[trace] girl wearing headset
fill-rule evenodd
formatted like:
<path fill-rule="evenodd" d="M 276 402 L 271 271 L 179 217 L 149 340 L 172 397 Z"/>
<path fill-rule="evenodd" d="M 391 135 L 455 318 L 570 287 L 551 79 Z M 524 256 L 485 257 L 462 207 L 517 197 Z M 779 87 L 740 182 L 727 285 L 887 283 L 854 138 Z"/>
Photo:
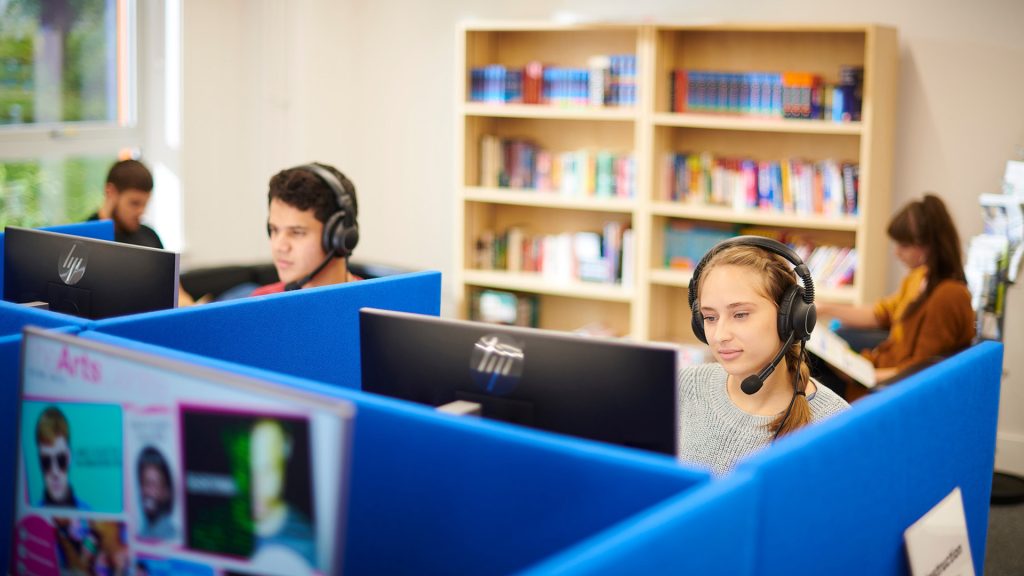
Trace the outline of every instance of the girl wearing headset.
<path fill-rule="evenodd" d="M 784 245 L 764 238 L 740 237 L 721 242 L 706 255 L 694 272 L 690 295 L 694 332 L 708 344 L 716 362 L 683 368 L 679 380 L 679 460 L 704 465 L 720 475 L 732 469 L 740 459 L 770 443 L 777 437 L 849 407 L 843 399 L 810 378 L 802 343 L 814 325 L 813 284 L 805 294 L 790 263 L 798 264 L 797 273 L 809 280 L 805 265 Z"/>

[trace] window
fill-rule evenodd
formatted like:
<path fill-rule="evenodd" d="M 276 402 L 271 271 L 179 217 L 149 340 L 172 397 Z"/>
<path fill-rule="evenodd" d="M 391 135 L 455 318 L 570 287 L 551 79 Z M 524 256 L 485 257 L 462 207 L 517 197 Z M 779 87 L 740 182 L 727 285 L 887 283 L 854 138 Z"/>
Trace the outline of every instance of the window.
<path fill-rule="evenodd" d="M 137 155 L 141 143 L 136 121 L 135 37 L 136 17 L 134 0 L 0 0 L 0 225 L 41 226 L 82 220 L 97 209 L 102 199 L 107 169 L 119 157 Z"/>

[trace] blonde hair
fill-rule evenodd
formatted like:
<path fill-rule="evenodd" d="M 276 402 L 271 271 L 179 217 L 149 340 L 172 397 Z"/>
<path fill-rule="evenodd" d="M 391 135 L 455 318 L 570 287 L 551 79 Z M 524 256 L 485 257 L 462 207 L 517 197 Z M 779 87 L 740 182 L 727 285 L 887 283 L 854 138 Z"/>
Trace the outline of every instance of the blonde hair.
<path fill-rule="evenodd" d="M 54 443 L 58 437 L 63 437 L 69 445 L 71 441 L 69 425 L 65 416 L 56 406 L 50 406 L 41 413 L 37 421 L 36 428 L 36 439 L 38 444 L 48 445 Z"/>
<path fill-rule="evenodd" d="M 716 266 L 729 265 L 751 269 L 762 280 L 754 287 L 760 294 L 773 302 L 778 306 L 787 290 L 798 283 L 797 277 L 790 262 L 783 257 L 761 248 L 749 245 L 737 245 L 722 249 L 713 255 L 701 270 L 700 275 L 704 279 Z M 811 412 L 809 403 L 804 393 L 810 380 L 810 371 L 806 361 L 806 355 L 800 342 L 796 342 L 784 353 L 790 381 L 794 383 L 794 397 L 788 416 L 785 411 L 780 413 L 767 426 L 779 435 L 784 435 L 811 422 Z M 699 283 L 698 290 L 702 290 L 703 286 Z"/>

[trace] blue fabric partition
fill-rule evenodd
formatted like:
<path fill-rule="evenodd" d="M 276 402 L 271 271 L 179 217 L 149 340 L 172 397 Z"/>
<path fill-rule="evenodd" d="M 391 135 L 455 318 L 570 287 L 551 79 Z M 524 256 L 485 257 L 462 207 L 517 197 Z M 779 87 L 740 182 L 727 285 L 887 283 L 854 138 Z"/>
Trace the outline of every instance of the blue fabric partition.
<path fill-rule="evenodd" d="M 45 328 L 52 328 L 66 326 L 76 326 L 83 327 L 87 325 L 88 321 L 77 317 L 55 312 L 40 310 L 0 300 L 0 336 L 6 336 L 19 334 L 24 326 L 33 325 Z"/>
<path fill-rule="evenodd" d="M 989 512 L 1003 348 L 1001 344 L 986 341 L 860 401 L 848 411 L 783 440 L 741 464 L 739 470 L 753 472 L 761 486 L 757 543 L 757 574 L 869 574 L 877 576 L 909 573 L 902 532 L 958 486 L 962 491 L 975 573 L 982 574 Z"/>
<path fill-rule="evenodd" d="M 744 576 L 754 574 L 756 548 L 754 536 L 758 521 L 756 514 L 760 492 L 755 476 L 748 472 L 737 472 L 706 486 L 684 493 L 664 502 L 523 572 L 522 576 L 539 576 L 545 574 L 584 576 L 634 574 L 690 574 L 706 576 Z"/>
<path fill-rule="evenodd" d="M 98 331 L 205 356 L 351 388 L 361 388 L 358 311 L 362 306 L 433 315 L 440 314 L 440 272 L 420 272 L 272 295 L 148 313 L 96 321 L 91 327 Z"/>
<path fill-rule="evenodd" d="M 603 532 L 633 534 L 659 520 L 656 515 L 635 523 L 631 518 L 667 501 L 673 508 L 663 515 L 667 521 L 695 506 L 674 504 L 677 497 L 709 486 L 709 474 L 679 466 L 668 457 L 530 430 L 498 422 L 442 415 L 421 406 L 132 341 L 101 333 L 85 332 L 86 337 L 277 382 L 352 401 L 356 409 L 345 567 L 345 574 L 501 574 L 522 570 Z M 713 518 L 710 513 L 732 514 L 751 505 L 740 498 L 721 505 L 709 501 L 703 518 L 721 524 L 733 518 Z M 696 534 L 697 527 L 687 526 L 687 534 Z M 658 538 L 666 545 L 667 532 Z"/>
<path fill-rule="evenodd" d="M 79 223 L 61 225 L 41 228 L 43 230 L 84 237 L 113 241 L 114 239 L 114 229 L 112 220 L 98 220 Z M 3 262 L 5 246 L 4 234 L 0 231 L 0 298 L 3 294 L 4 278 L 4 269 Z"/>
<path fill-rule="evenodd" d="M 0 493 L 0 567 L 8 567 L 13 511 L 13 502 L 15 470 L 15 446 L 18 406 L 17 400 L 19 381 L 18 376 L 21 340 L 21 335 L 0 336 L 0 384 L 3 396 L 0 400 L 0 420 L 4 425 L 0 427 Z"/>

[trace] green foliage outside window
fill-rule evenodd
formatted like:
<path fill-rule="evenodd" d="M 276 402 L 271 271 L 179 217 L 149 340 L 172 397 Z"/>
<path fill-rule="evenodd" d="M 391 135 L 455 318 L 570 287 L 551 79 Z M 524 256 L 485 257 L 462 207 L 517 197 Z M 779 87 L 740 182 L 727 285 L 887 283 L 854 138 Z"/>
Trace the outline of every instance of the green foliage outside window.
<path fill-rule="evenodd" d="M 40 116 L 51 116 L 46 120 L 67 122 L 86 121 L 113 121 L 117 120 L 116 77 L 116 32 L 112 5 L 102 0 L 9 0 L 0 4 L 0 125 L 32 124 L 40 121 Z M 40 102 L 45 101 L 48 92 L 57 88 L 47 84 L 54 79 L 60 80 L 58 109 L 43 113 L 39 108 Z M 36 61 L 40 53 L 50 50 L 59 53 L 60 70 L 48 70 L 43 62 Z M 46 46 L 42 32 L 47 28 L 58 33 L 61 40 L 59 46 Z"/>
<path fill-rule="evenodd" d="M 9 225 L 28 227 L 35 227 L 82 221 L 98 209 L 103 199 L 103 193 L 107 172 L 116 159 L 114 155 L 108 156 L 76 157 L 50 162 L 33 161 L 0 163 L 0 228 Z"/>

